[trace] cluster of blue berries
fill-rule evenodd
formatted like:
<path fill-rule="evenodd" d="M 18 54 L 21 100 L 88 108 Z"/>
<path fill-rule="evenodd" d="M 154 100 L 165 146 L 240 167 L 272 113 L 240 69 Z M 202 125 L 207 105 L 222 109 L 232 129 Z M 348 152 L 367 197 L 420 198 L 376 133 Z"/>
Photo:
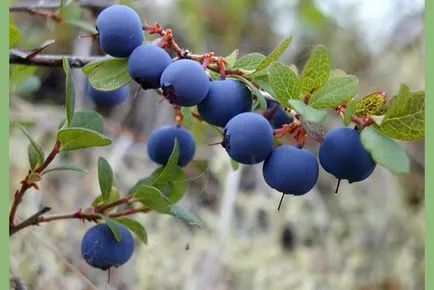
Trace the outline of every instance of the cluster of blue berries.
<path fill-rule="evenodd" d="M 114 5 L 102 11 L 97 19 L 98 41 L 103 51 L 114 57 L 128 57 L 128 70 L 132 78 L 144 89 L 154 89 L 161 88 L 167 100 L 172 104 L 185 107 L 197 106 L 201 118 L 208 123 L 222 128 L 224 135 L 222 145 L 230 157 L 239 163 L 251 165 L 263 162 L 263 174 L 266 184 L 284 194 L 304 195 L 314 187 L 318 179 L 319 167 L 316 157 L 308 150 L 289 145 L 273 146 L 274 138 L 273 128 L 279 128 L 292 122 L 292 118 L 276 101 L 267 100 L 267 111 L 272 112 L 271 117 L 267 119 L 262 115 L 252 111 L 252 95 L 249 89 L 240 81 L 233 79 L 211 80 L 200 63 L 187 59 L 172 60 L 168 53 L 156 44 L 144 44 L 141 20 L 135 11 L 126 6 Z M 351 183 L 361 181 L 370 176 L 376 165 L 368 152 L 363 148 L 358 130 L 349 128 L 335 128 L 328 133 L 320 146 L 319 159 L 321 166 L 328 172 L 340 180 L 345 179 Z M 83 256 L 90 265 L 104 270 L 125 263 L 131 256 L 133 249 L 132 237 L 124 226 L 119 226 L 124 238 L 117 243 L 107 225 L 101 224 L 90 229 L 83 238 L 82 249 Z M 196 147 L 192 133 L 178 125 L 161 127 L 152 132 L 148 139 L 147 148 L 149 159 L 161 165 L 166 165 L 173 149 L 175 139 L 178 140 L 180 151 L 178 165 L 184 167 L 193 159 Z M 127 94 L 124 87 L 110 93 L 110 97 L 104 97 L 102 93 L 89 87 L 90 94 L 95 102 L 113 105 L 123 101 Z"/>

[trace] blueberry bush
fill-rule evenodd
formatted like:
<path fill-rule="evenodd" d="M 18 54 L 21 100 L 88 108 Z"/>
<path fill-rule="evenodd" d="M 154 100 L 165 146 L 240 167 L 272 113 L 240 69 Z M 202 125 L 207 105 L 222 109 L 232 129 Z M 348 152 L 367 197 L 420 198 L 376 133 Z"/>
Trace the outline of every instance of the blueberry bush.
<path fill-rule="evenodd" d="M 75 2 L 62 3 L 55 12 L 33 11 L 57 22 L 69 22 L 88 32 L 106 56 L 97 58 L 76 59 L 58 55 L 44 59 L 42 51 L 52 43 L 47 42 L 30 51 L 14 47 L 21 36 L 11 17 L 10 34 L 11 63 L 20 63 L 24 75 L 27 66 L 51 64 L 62 67 L 66 76 L 64 118 L 60 120 L 52 150 L 45 153 L 20 122 L 13 122 L 14 128 L 21 131 L 29 141 L 27 153 L 29 165 L 28 174 L 23 177 L 13 197 L 9 217 L 10 235 L 15 235 L 29 227 L 64 219 L 77 219 L 89 223 L 89 229 L 82 238 L 81 251 L 83 259 L 91 266 L 103 270 L 121 266 L 131 258 L 135 248 L 133 234 L 142 242 L 147 243 L 147 229 L 132 216 L 153 212 L 172 216 L 192 226 L 201 226 L 201 221 L 186 209 L 178 205 L 186 192 L 187 182 L 184 167 L 193 160 L 196 152 L 196 141 L 189 129 L 191 124 L 199 122 L 214 129 L 222 139 L 214 145 L 223 147 L 236 171 L 239 163 L 246 165 L 261 164 L 264 179 L 267 185 L 283 195 L 292 195 L 302 198 L 315 186 L 321 169 L 334 176 L 338 185 L 342 179 L 352 183 L 368 179 L 378 165 L 395 174 L 409 173 L 409 158 L 399 141 L 415 141 L 424 139 L 424 91 L 414 91 L 402 84 L 396 96 L 389 96 L 382 92 L 359 95 L 359 78 L 331 66 L 331 57 L 326 47 L 321 44 L 313 48 L 305 65 L 299 71 L 295 66 L 280 62 L 279 57 L 291 46 L 292 36 L 288 37 L 268 55 L 255 52 L 241 56 L 236 48 L 228 57 L 217 56 L 212 52 L 195 54 L 177 45 L 175 30 L 162 28 L 159 24 L 149 25 L 130 7 L 116 4 L 106 7 L 99 14 L 94 27 L 71 16 L 78 7 Z M 157 90 L 164 100 L 172 104 L 174 115 L 174 124 L 158 128 L 147 138 L 147 153 L 150 159 L 161 167 L 148 176 L 136 181 L 126 193 L 119 193 L 110 163 L 104 158 L 98 156 L 97 181 L 100 193 L 87 208 L 64 214 L 49 214 L 51 207 L 46 207 L 21 221 L 17 221 L 16 214 L 22 200 L 30 188 L 39 189 L 39 183 L 47 173 L 66 170 L 87 172 L 76 165 L 51 166 L 53 160 L 60 154 L 97 147 L 110 146 L 112 142 L 104 130 L 104 117 L 94 110 L 75 110 L 75 87 L 71 68 L 81 68 L 88 80 L 87 94 L 98 107 L 115 107 L 138 95 L 131 95 L 128 86 L 135 83 L 139 90 Z M 341 117 L 341 124 L 325 133 L 322 125 L 331 113 Z M 304 147 L 307 140 L 318 142 L 318 156 Z"/>

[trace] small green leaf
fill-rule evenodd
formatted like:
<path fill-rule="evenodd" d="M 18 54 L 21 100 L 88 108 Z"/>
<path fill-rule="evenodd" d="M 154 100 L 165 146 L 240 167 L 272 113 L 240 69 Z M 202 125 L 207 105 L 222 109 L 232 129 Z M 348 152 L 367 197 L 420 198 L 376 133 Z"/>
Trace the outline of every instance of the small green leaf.
<path fill-rule="evenodd" d="M 350 125 L 352 116 L 355 112 L 357 108 L 357 102 L 353 99 L 352 99 L 347 103 L 344 115 L 343 124 L 347 127 Z"/>
<path fill-rule="evenodd" d="M 97 32 L 97 31 L 94 25 L 91 24 L 84 21 L 79 20 L 75 20 L 75 21 L 70 20 L 66 22 L 72 25 L 87 33 L 92 34 L 96 34 Z"/>
<path fill-rule="evenodd" d="M 113 172 L 111 167 L 107 160 L 102 157 L 98 157 L 98 174 L 99 184 L 101 192 L 103 199 L 104 202 L 108 200 L 112 190 L 113 180 Z"/>
<path fill-rule="evenodd" d="M 168 161 L 164 167 L 164 168 L 161 173 L 155 181 L 154 183 L 166 183 L 166 181 L 170 180 L 172 174 L 175 169 L 178 165 L 178 163 L 180 152 L 178 139 L 175 139 L 174 146 L 171 154 Z"/>
<path fill-rule="evenodd" d="M 102 218 L 103 218 L 106 223 L 110 229 L 114 236 L 117 241 L 121 241 L 122 239 L 122 235 L 121 231 L 120 231 L 116 221 L 113 219 L 107 216 L 101 214 L 97 214 Z"/>
<path fill-rule="evenodd" d="M 93 200 L 91 205 L 94 207 L 105 203 L 111 203 L 120 199 L 120 195 L 118 191 L 116 190 L 112 190 L 108 200 L 105 202 L 104 203 L 102 195 L 99 195 Z M 113 207 L 106 211 L 114 210 L 117 207 Z"/>
<path fill-rule="evenodd" d="M 171 203 L 158 188 L 152 186 L 142 185 L 137 188 L 137 189 L 134 193 L 135 200 L 140 202 L 146 207 L 157 211 L 161 213 L 168 213 L 171 207 Z"/>
<path fill-rule="evenodd" d="M 267 75 L 256 78 L 253 80 L 254 84 L 260 88 L 262 90 L 270 94 L 273 98 L 273 99 L 277 100 L 277 97 L 275 92 L 271 86 L 269 80 L 268 73 Z"/>
<path fill-rule="evenodd" d="M 43 160 L 39 160 L 39 158 L 38 154 L 35 150 L 34 145 L 33 147 L 31 143 L 29 143 L 28 148 L 28 157 L 31 170 L 34 170 L 37 166 L 43 162 Z"/>
<path fill-rule="evenodd" d="M 388 105 L 388 108 L 382 121 L 380 129 L 386 135 L 395 139 L 407 141 L 415 141 L 424 139 L 425 131 L 425 94 L 424 90 L 419 92 L 414 92 L 395 96 Z"/>
<path fill-rule="evenodd" d="M 177 203 L 184 195 L 186 193 L 187 187 L 186 175 L 185 174 L 181 167 L 177 166 L 171 173 L 170 178 L 162 179 L 158 180 L 158 178 L 162 173 L 164 171 L 164 167 L 161 167 L 152 173 L 150 177 L 146 181 L 146 179 L 142 180 L 142 185 L 147 185 L 144 183 L 152 181 L 148 184 L 157 187 L 167 197 L 169 201 L 173 204 Z"/>
<path fill-rule="evenodd" d="M 60 10 L 60 15 L 62 19 L 62 21 L 66 23 L 70 23 L 72 21 L 79 21 L 81 17 L 81 9 L 79 4 L 74 2 L 71 2 L 66 5 L 60 7 L 59 12 Z"/>
<path fill-rule="evenodd" d="M 44 175 L 51 172 L 64 171 L 74 171 L 78 172 L 87 173 L 87 170 L 80 167 L 80 166 L 72 164 L 67 164 L 69 165 L 64 165 L 56 167 L 46 170 L 41 174 Z"/>
<path fill-rule="evenodd" d="M 200 227 L 202 226 L 202 222 L 199 219 L 184 208 L 177 205 L 172 205 L 169 214 L 185 222 L 190 225 Z"/>
<path fill-rule="evenodd" d="M 292 41 L 292 37 L 290 36 L 289 36 L 274 50 L 260 63 L 256 69 L 256 72 L 260 71 L 264 69 L 273 62 L 277 60 L 285 51 L 289 45 Z"/>
<path fill-rule="evenodd" d="M 17 44 L 20 39 L 21 34 L 19 29 L 15 26 L 14 25 L 10 25 L 9 28 L 9 48 L 15 47 L 14 46 Z"/>
<path fill-rule="evenodd" d="M 83 72 L 88 75 L 89 81 L 92 87 L 98 90 L 103 91 L 111 91 L 119 88 L 129 83 L 132 79 L 128 71 L 128 58 L 109 58 L 86 65 L 83 69 Z"/>
<path fill-rule="evenodd" d="M 15 122 L 14 125 L 16 127 L 25 135 L 30 142 L 31 143 L 28 145 L 32 147 L 31 151 L 29 148 L 28 151 L 30 164 L 35 163 L 38 165 L 43 163 L 44 158 L 44 154 L 40 146 L 33 139 L 30 135 L 22 126 Z M 32 160 L 30 160 L 31 157 Z"/>
<path fill-rule="evenodd" d="M 409 172 L 409 159 L 405 151 L 399 144 L 389 137 L 374 129 L 370 127 L 367 127 L 362 130 L 361 135 L 361 140 L 363 145 L 370 153 L 375 162 L 386 168 L 393 173 L 397 174 Z"/>
<path fill-rule="evenodd" d="M 237 59 L 232 68 L 241 68 L 247 70 L 252 70 L 254 71 L 258 66 L 266 57 L 265 55 L 258 53 L 252 53 L 241 57 Z"/>
<path fill-rule="evenodd" d="M 146 230 L 144 226 L 135 220 L 128 218 L 116 218 L 116 221 L 122 224 L 132 231 L 144 244 L 147 244 L 148 238 Z"/>
<path fill-rule="evenodd" d="M 37 70 L 38 68 L 35 66 L 19 65 L 13 64 L 15 65 L 11 65 L 10 74 L 10 86 L 15 89 L 16 88 L 21 85 L 24 81 L 31 77 Z"/>
<path fill-rule="evenodd" d="M 320 88 L 327 80 L 329 76 L 330 70 L 330 61 L 329 54 L 325 46 L 321 45 L 314 48 L 307 62 L 304 67 L 303 71 L 300 77 L 300 89 L 302 94 L 310 94 L 314 90 Z"/>
<path fill-rule="evenodd" d="M 326 119 L 327 115 L 327 111 L 319 110 L 316 109 L 306 105 L 302 102 L 297 100 L 289 100 L 288 102 L 290 106 L 308 122 L 317 123 L 321 123 Z"/>
<path fill-rule="evenodd" d="M 190 107 L 182 107 L 181 111 L 183 115 L 184 118 L 183 121 L 190 126 L 193 124 L 193 117 L 191 113 L 192 112 L 192 108 Z"/>
<path fill-rule="evenodd" d="M 269 82 L 275 94 L 277 100 L 284 106 L 287 104 L 288 100 L 293 99 L 300 99 L 299 88 L 299 81 L 297 75 L 288 67 L 279 63 L 275 62 L 270 65 Z"/>
<path fill-rule="evenodd" d="M 383 113 L 384 107 L 386 103 L 386 98 L 383 92 L 376 92 L 369 95 L 365 96 L 357 101 L 357 107 L 355 113 L 358 116 L 362 116 L 377 115 Z"/>
<path fill-rule="evenodd" d="M 228 69 L 232 68 L 235 63 L 237 59 L 239 54 L 239 50 L 237 49 L 236 48 L 233 52 L 226 57 L 225 58 L 227 62 L 226 67 L 226 69 Z"/>
<path fill-rule="evenodd" d="M 72 121 L 70 125 L 71 128 L 84 128 L 96 131 L 96 132 L 103 133 L 104 129 L 104 124 L 103 117 L 98 113 L 92 110 L 85 110 L 76 112 L 75 111 Z"/>
<path fill-rule="evenodd" d="M 231 165 L 233 170 L 235 171 L 239 169 L 239 163 L 236 161 L 232 159 L 231 160 Z"/>
<path fill-rule="evenodd" d="M 28 96 L 36 92 L 40 89 L 41 85 L 41 82 L 38 76 L 32 75 L 21 83 L 18 87 L 15 88 L 14 93 L 15 95 L 20 96 Z"/>
<path fill-rule="evenodd" d="M 111 140 L 107 137 L 93 130 L 81 128 L 69 128 L 58 131 L 57 136 L 61 144 L 60 151 L 68 151 L 86 148 L 102 146 L 106 146 L 111 144 Z"/>
<path fill-rule="evenodd" d="M 73 81 L 72 77 L 71 68 L 68 61 L 66 57 L 63 57 L 63 68 L 66 75 L 65 91 L 66 97 L 65 107 L 66 109 L 66 126 L 69 127 L 74 114 L 75 106 L 75 90 Z"/>
<path fill-rule="evenodd" d="M 87 76 L 96 69 L 97 69 L 101 66 L 107 65 L 106 64 L 106 62 L 110 62 L 113 61 L 117 62 L 124 59 L 122 59 L 114 58 L 110 56 L 106 56 L 98 60 L 93 61 L 87 64 L 82 68 L 82 72 Z"/>
<path fill-rule="evenodd" d="M 244 83 L 246 86 L 256 98 L 258 101 L 261 109 L 266 109 L 267 106 L 266 101 L 263 95 L 259 89 L 252 83 L 248 80 L 241 76 L 237 75 L 230 75 L 227 77 L 237 79 Z"/>
<path fill-rule="evenodd" d="M 157 179 L 158 175 L 154 176 L 154 173 L 158 171 L 162 171 L 164 168 L 165 167 L 161 167 L 155 171 L 151 176 L 141 179 L 138 181 L 136 183 L 128 192 L 128 194 L 131 194 L 135 192 L 140 186 L 145 185 L 152 185 L 155 180 Z M 161 172 L 160 173 L 161 175 Z"/>
<path fill-rule="evenodd" d="M 340 105 L 355 96 L 358 90 L 358 77 L 350 75 L 346 75 L 344 76 L 336 76 L 329 78 L 325 84 L 318 90 L 313 94 L 309 101 L 309 105 L 315 108 L 319 109 L 323 109 L 334 108 Z"/>

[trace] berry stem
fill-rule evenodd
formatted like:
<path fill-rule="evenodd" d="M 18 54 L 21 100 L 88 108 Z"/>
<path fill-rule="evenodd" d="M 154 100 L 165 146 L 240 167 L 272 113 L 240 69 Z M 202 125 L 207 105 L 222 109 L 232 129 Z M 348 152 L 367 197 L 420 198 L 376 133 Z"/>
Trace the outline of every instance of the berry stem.
<path fill-rule="evenodd" d="M 278 205 L 277 211 L 280 211 L 281 206 L 283 202 L 285 194 L 283 192 L 282 195 Z"/>
<path fill-rule="evenodd" d="M 337 194 L 340 186 L 341 180 L 342 179 L 338 179 L 337 185 L 335 190 L 335 194 Z"/>

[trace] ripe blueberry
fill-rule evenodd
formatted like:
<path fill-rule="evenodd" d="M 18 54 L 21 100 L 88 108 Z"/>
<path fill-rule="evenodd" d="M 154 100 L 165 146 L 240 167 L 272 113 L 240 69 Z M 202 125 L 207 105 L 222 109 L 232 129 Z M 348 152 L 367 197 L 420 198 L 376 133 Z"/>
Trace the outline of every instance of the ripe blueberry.
<path fill-rule="evenodd" d="M 94 88 L 89 84 L 87 86 L 87 93 L 88 95 L 96 105 L 105 106 L 109 107 L 112 106 L 118 105 L 126 101 L 129 95 L 129 86 L 127 85 L 124 86 L 112 91 L 100 91 Z"/>
<path fill-rule="evenodd" d="M 256 164 L 262 162 L 272 152 L 273 136 L 273 131 L 267 120 L 262 116 L 256 113 L 250 112 L 246 112 L 237 115 L 230 120 L 226 125 L 224 129 L 224 139 L 222 145 L 226 150 L 231 158 L 236 161 L 243 164 Z"/>
<path fill-rule="evenodd" d="M 180 152 L 178 163 L 179 166 L 183 167 L 189 163 L 193 158 L 195 153 L 196 147 L 194 139 L 192 135 L 189 131 L 184 128 L 179 127 L 175 126 L 163 126 L 152 132 L 148 139 L 147 148 L 148 154 L 150 159 L 157 163 L 161 165 L 165 165 L 168 161 L 171 154 L 173 150 L 175 139 L 179 140 L 178 141 Z"/>
<path fill-rule="evenodd" d="M 128 59 L 128 69 L 129 73 L 133 79 L 141 85 L 143 89 L 155 89 L 160 87 L 160 77 L 164 70 L 172 61 L 168 53 L 163 49 L 158 46 L 150 44 L 142 44 L 134 49 Z"/>
<path fill-rule="evenodd" d="M 184 106 L 194 106 L 200 104 L 209 92 L 210 82 L 208 76 L 205 71 L 199 63 L 192 60 L 185 59 L 181 59 L 170 64 L 163 72 L 160 80 L 160 84 L 167 99 L 173 104 Z"/>
<path fill-rule="evenodd" d="M 376 164 L 367 150 L 363 146 L 361 142 L 359 133 L 356 129 L 346 128 L 334 128 L 325 135 L 324 142 L 320 145 L 319 152 L 319 158 L 321 165 L 325 170 L 339 179 L 347 179 L 350 183 L 361 181 L 369 177 L 376 167 Z"/>
<path fill-rule="evenodd" d="M 240 81 L 232 79 L 228 79 L 224 80 L 217 80 L 211 81 L 209 91 L 205 99 L 197 106 L 200 116 L 207 122 L 213 125 L 224 127 L 231 118 L 241 113 L 251 111 L 252 101 L 252 97 L 250 92 Z"/>
<path fill-rule="evenodd" d="M 103 270 L 107 270 L 111 267 L 118 267 L 127 262 L 132 256 L 134 249 L 134 240 L 132 235 L 126 227 L 120 224 L 116 224 L 122 235 L 121 241 L 117 241 L 107 224 L 104 223 L 98 224 L 90 228 L 83 237 L 81 244 L 81 252 L 83 257 L 90 266 Z"/>
<path fill-rule="evenodd" d="M 270 124 L 274 127 L 272 128 L 278 129 L 282 127 L 282 125 L 286 124 L 290 124 L 293 120 L 292 119 L 289 115 L 278 103 L 268 100 L 267 101 L 267 109 L 273 109 L 275 106 L 276 108 L 272 117 L 270 121 Z"/>
<path fill-rule="evenodd" d="M 313 188 L 317 181 L 318 177 L 319 167 L 316 159 L 311 152 L 305 149 L 300 149 L 296 147 L 287 145 L 283 145 L 274 149 L 264 162 L 263 167 L 263 175 L 266 182 L 269 186 L 284 194 L 301 195 L 305 194 Z"/>
<path fill-rule="evenodd" d="M 127 6 L 123 5 L 113 5 L 104 9 L 97 17 L 96 26 L 98 33 L 98 41 L 101 48 L 104 52 L 114 57 L 128 57 L 134 49 L 142 43 L 144 39 L 142 28 L 142 24 L 139 15 L 134 10 Z"/>

